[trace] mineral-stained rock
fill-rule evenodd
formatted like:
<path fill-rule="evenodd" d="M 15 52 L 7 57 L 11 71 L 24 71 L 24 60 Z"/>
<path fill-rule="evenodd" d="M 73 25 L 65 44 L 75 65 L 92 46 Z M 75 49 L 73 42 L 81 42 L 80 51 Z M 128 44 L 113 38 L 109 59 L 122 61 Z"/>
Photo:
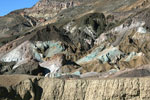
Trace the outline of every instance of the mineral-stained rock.
<path fill-rule="evenodd" d="M 97 58 L 97 55 L 105 48 L 102 44 L 102 46 L 100 46 L 94 49 L 91 53 L 84 57 L 78 60 L 76 63 L 79 64 L 85 63 L 91 61 L 96 58 Z"/>
<path fill-rule="evenodd" d="M 63 45 L 62 46 L 61 42 L 49 41 L 35 41 L 32 46 L 33 50 L 35 54 L 37 53 L 41 53 L 43 57 L 51 57 L 56 54 L 59 53 L 63 52 L 65 49 Z M 41 59 L 37 57 L 35 57 L 38 59 Z"/>
<path fill-rule="evenodd" d="M 149 60 L 148 59 L 145 55 L 140 55 L 142 56 L 136 56 L 132 59 L 129 60 L 131 61 L 124 61 L 120 60 L 118 63 L 118 64 L 120 67 L 120 69 L 131 68 L 139 67 L 140 66 L 144 65 L 149 64 Z"/>
<path fill-rule="evenodd" d="M 73 43 L 76 45 L 80 43 L 81 47 L 80 45 L 80 50 L 82 51 L 91 49 L 94 45 L 94 43 L 95 39 L 99 37 L 101 33 L 102 34 L 108 27 L 108 29 L 112 27 L 113 27 L 113 25 L 111 26 L 107 25 L 111 23 L 112 22 L 107 23 L 107 19 L 106 19 L 104 14 L 102 13 L 92 13 L 88 14 L 84 15 L 86 16 L 82 16 L 82 17 L 75 20 L 71 21 L 62 27 L 68 32 L 66 33 L 68 37 L 72 39 Z"/>
<path fill-rule="evenodd" d="M 145 34 L 143 33 L 147 33 L 147 30 L 145 28 L 141 27 L 139 27 L 137 31 L 137 32 Z"/>
<path fill-rule="evenodd" d="M 32 56 L 32 54 L 30 50 L 31 45 L 30 47 L 31 43 L 30 41 L 25 41 L 25 42 L 18 46 L 13 50 L 7 53 L 8 54 L 3 54 L 1 53 L 2 56 L 0 58 L 1 61 L 5 62 L 9 62 L 14 61 L 19 62 L 23 60 L 30 59 Z"/>
<path fill-rule="evenodd" d="M 41 64 L 40 62 L 40 66 L 45 68 L 49 70 L 51 74 L 52 73 L 55 73 L 59 71 L 61 67 L 65 64 L 66 58 L 65 60 L 65 55 L 63 54 L 57 54 L 52 57 L 50 58 L 45 58 Z"/>
<path fill-rule="evenodd" d="M 149 78 L 150 74 L 150 70 L 149 65 L 145 67 L 142 66 L 149 64 L 150 54 L 150 4 L 150 0 L 41 0 L 36 5 L 31 8 L 23 9 L 12 12 L 7 15 L 0 18 L 0 61 L 0 74 L 9 74 L 9 76 L 5 75 L 0 75 L 0 99 L 5 100 L 150 100 L 150 82 Z M 21 74 L 38 75 L 38 76 L 32 76 L 20 75 Z M 50 76 L 45 78 L 40 75 Z M 13 75 L 18 73 L 19 75 Z M 54 77 L 56 78 L 49 78 Z"/>
<path fill-rule="evenodd" d="M 99 47 L 92 51 L 92 53 L 84 57 L 78 61 L 76 62 L 79 64 L 86 63 L 95 59 L 102 61 L 104 63 L 109 62 L 113 62 L 113 60 L 115 60 L 120 59 L 123 54 L 120 50 L 117 50 L 119 49 L 115 47 L 111 47 L 107 49 L 103 49 L 105 48 L 102 46 Z"/>

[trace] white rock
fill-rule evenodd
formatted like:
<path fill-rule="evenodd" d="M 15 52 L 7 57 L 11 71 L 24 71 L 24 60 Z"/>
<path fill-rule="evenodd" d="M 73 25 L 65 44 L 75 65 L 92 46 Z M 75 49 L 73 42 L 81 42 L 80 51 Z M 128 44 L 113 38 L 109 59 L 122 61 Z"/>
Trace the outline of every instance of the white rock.
<path fill-rule="evenodd" d="M 147 30 L 145 28 L 141 27 L 139 27 L 137 31 L 137 32 L 145 34 L 143 33 L 147 33 Z"/>

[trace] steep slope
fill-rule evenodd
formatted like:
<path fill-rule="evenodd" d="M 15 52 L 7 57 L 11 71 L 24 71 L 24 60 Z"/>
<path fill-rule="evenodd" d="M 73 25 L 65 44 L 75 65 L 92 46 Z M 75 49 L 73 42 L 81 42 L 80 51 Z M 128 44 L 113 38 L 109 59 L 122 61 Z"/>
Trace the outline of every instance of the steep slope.
<path fill-rule="evenodd" d="M 12 68 L 17 68 L 19 65 L 27 63 L 30 59 L 36 60 L 39 62 L 44 61 L 47 57 L 51 57 L 57 54 L 62 53 L 66 55 L 66 59 L 70 62 L 74 62 L 73 66 L 77 65 L 81 67 L 78 69 L 81 73 L 92 72 L 103 72 L 111 70 L 111 69 L 122 70 L 139 66 L 146 64 L 149 64 L 149 51 L 148 47 L 149 35 L 149 17 L 148 19 L 149 11 L 149 1 L 133 0 L 128 1 L 122 0 L 110 0 L 106 1 L 102 0 L 98 1 L 92 1 L 92 2 L 84 0 L 70 1 L 56 1 L 42 0 L 30 9 L 26 9 L 13 12 L 6 16 L 1 18 L 5 18 L 15 16 L 19 16 L 27 21 L 30 26 L 26 31 L 19 28 L 16 39 L 14 37 L 11 42 L 6 44 L 0 48 L 1 52 L 1 61 L 8 62 L 15 61 L 16 65 Z M 37 25 L 33 23 L 34 19 L 31 14 L 38 19 L 39 11 L 44 14 L 40 17 L 46 19 L 45 14 L 48 14 L 48 11 L 53 12 L 48 15 L 49 19 L 45 20 L 45 22 L 41 21 L 40 19 L 36 20 L 38 24 Z M 64 5 L 68 7 L 59 9 L 58 5 Z M 139 38 L 147 38 L 146 41 L 140 41 Z M 142 47 L 148 49 L 140 49 L 143 43 L 146 46 Z M 20 20 L 20 24 L 24 22 L 23 20 Z M 19 25 L 17 23 L 13 25 Z M 16 36 L 12 34 L 12 37 Z M 143 34 L 143 29 L 144 31 L 145 34 Z M 56 20 L 53 22 L 54 18 Z"/>
<path fill-rule="evenodd" d="M 27 16 L 28 15 L 25 15 L 21 12 L 13 11 L 15 12 L 12 12 L 9 14 L 5 16 L 0 18 L 0 34 L 1 32 L 0 37 L 0 46 L 1 46 L 13 40 L 14 40 L 21 35 L 25 35 L 23 34 L 30 29 L 32 29 L 35 25 L 36 27 L 37 21 L 35 18 Z"/>

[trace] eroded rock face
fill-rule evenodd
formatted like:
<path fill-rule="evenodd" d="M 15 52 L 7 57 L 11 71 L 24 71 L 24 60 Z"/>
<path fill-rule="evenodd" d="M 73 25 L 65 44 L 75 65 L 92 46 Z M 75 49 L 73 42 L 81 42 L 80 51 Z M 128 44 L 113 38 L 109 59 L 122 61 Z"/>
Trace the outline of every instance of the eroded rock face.
<path fill-rule="evenodd" d="M 65 60 L 66 62 L 65 55 L 63 54 L 59 54 L 55 55 L 52 57 L 48 59 L 49 58 L 44 59 L 42 63 L 40 63 L 40 66 L 46 68 L 51 72 L 49 73 L 55 73 L 59 71 L 62 66 L 66 63 Z"/>
<path fill-rule="evenodd" d="M 77 1 L 58 1 L 42 0 L 36 4 L 33 8 L 29 9 L 25 9 L 24 12 L 22 10 L 17 13 L 17 11 L 12 13 L 19 16 L 23 16 L 21 18 L 29 17 L 25 19 L 29 22 L 33 22 L 28 20 L 32 18 L 28 16 L 35 13 L 39 14 L 36 12 L 43 13 L 43 19 L 45 16 L 44 14 L 53 14 L 55 17 L 55 14 L 46 12 L 50 10 L 59 13 L 57 18 L 57 22 L 49 25 L 43 24 L 44 26 L 40 25 L 14 41 L 10 42 L 2 47 L 0 49 L 1 55 L 1 60 L 6 62 L 15 61 L 18 63 L 14 66 L 14 69 L 23 64 L 28 62 L 30 60 L 37 60 L 38 62 L 42 62 L 43 58 L 49 57 L 53 57 L 53 55 L 58 54 L 63 52 L 69 62 L 69 60 L 78 64 L 81 68 L 82 72 L 86 71 L 89 72 L 95 71 L 98 72 L 103 72 L 108 71 L 112 69 L 117 69 L 123 70 L 121 69 L 131 68 L 143 65 L 148 64 L 149 60 L 149 35 L 147 22 L 149 21 L 146 15 L 149 16 L 149 10 L 143 10 L 143 12 L 136 11 L 132 12 L 136 9 L 127 9 L 127 11 L 122 8 L 114 0 L 115 7 L 109 2 L 104 2 L 104 0 L 98 1 L 100 2 L 93 1 L 93 3 L 81 0 Z M 66 20 L 60 20 L 61 10 L 66 14 L 70 12 L 69 16 L 74 12 L 81 10 L 86 12 L 82 14 L 80 12 L 78 17 L 72 15 L 72 20 L 68 19 L 67 20 L 67 16 L 63 16 Z M 130 6 L 135 4 L 144 3 L 141 1 L 132 0 L 130 1 L 126 1 L 122 0 L 121 4 L 122 3 L 126 3 L 123 5 Z M 106 10 L 106 12 L 99 12 L 95 9 L 99 9 L 103 10 L 101 11 Z M 92 6 L 88 7 L 93 11 L 87 11 L 86 6 Z M 57 67 L 53 63 L 49 63 L 53 67 Z M 104 8 L 101 4 L 102 3 L 106 4 Z M 110 8 L 116 9 L 112 12 Z M 81 2 L 86 4 L 80 5 Z M 135 51 L 135 55 L 131 54 Z M 61 63 L 61 61 L 57 61 L 55 62 Z M 130 16 L 131 13 L 135 16 Z M 60 5 L 61 9 L 57 6 Z M 118 13 L 114 13 L 115 10 Z M 30 57 L 25 57 L 28 55 Z M 32 46 L 27 45 L 31 44 Z M 138 8 L 139 10 L 142 8 Z M 126 14 L 126 16 L 122 15 Z M 52 15 L 48 15 L 49 17 Z M 98 6 L 101 5 L 101 7 Z M 25 42 L 28 41 L 28 43 Z"/>
<path fill-rule="evenodd" d="M 79 0 L 70 0 L 72 1 L 68 0 L 60 0 L 62 1 L 56 0 L 41 0 L 41 1 L 36 4 L 36 5 L 29 9 L 25 9 L 24 12 L 30 16 L 32 16 L 38 18 L 43 18 L 48 19 L 53 17 L 59 13 L 61 11 L 65 9 L 71 8 L 73 7 L 81 4 Z"/>
<path fill-rule="evenodd" d="M 0 23 L 1 21 L 0 28 L 0 33 L 1 33 L 0 37 L 8 37 L 12 35 L 19 35 L 17 34 L 23 32 L 21 31 L 26 31 L 34 27 L 35 25 L 36 27 L 37 21 L 35 18 L 27 16 L 27 15 L 22 14 L 22 12 L 18 13 L 17 14 L 14 10 L 14 12 L 12 12 L 9 14 L 5 16 L 0 18 Z"/>
<path fill-rule="evenodd" d="M 0 99 L 25 100 L 71 100 L 96 100 L 94 99 L 103 100 L 149 100 L 149 80 L 150 72 L 149 67 L 150 51 L 150 27 L 149 23 L 150 7 L 149 0 L 74 0 L 72 1 L 68 0 L 41 0 L 34 6 L 32 8 L 15 11 L 3 17 L 0 17 L 0 22 L 2 22 L 0 29 L 0 74 L 8 74 L 11 76 L 0 76 Z M 43 75 L 43 77 L 22 76 L 19 74 L 37 75 Z M 58 79 L 51 79 L 50 77 L 60 78 Z M 135 78 L 126 78 L 128 77 L 137 77 Z M 50 76 L 46 78 L 45 79 L 44 76 Z M 142 66 L 147 65 L 146 68 Z M 18 74 L 20 75 L 13 75 Z"/>
<path fill-rule="evenodd" d="M 29 100 L 35 99 L 38 100 L 50 100 L 48 99 L 55 100 L 74 100 L 78 99 L 85 100 L 94 100 L 92 99 L 99 100 L 105 100 L 109 99 L 114 100 L 124 100 L 122 99 L 129 100 L 127 99 L 134 100 L 147 100 L 150 98 L 149 93 L 150 92 L 149 87 L 149 78 L 119 78 L 115 79 L 87 80 L 84 79 L 68 80 L 53 79 L 45 78 L 46 79 L 41 78 L 22 76 L 22 80 L 21 77 L 15 76 L 21 81 L 16 81 L 18 83 L 14 84 L 4 84 L 0 84 L 1 89 L 0 90 L 0 98 L 3 99 L 10 99 Z M 6 79 L 11 79 L 13 80 L 9 82 L 12 82 L 16 80 L 14 79 L 16 78 L 12 77 L 5 76 Z M 0 77 L 0 81 L 2 81 L 2 77 L 1 75 Z M 5 81 L 7 80 L 3 80 L 3 83 L 5 83 Z M 12 88 L 9 87 L 11 86 Z M 5 96 L 8 95 L 10 96 Z"/>
<path fill-rule="evenodd" d="M 106 16 L 102 13 L 90 13 L 75 20 L 71 21 L 62 27 L 67 31 L 66 35 L 71 39 L 72 39 L 72 40 L 75 45 L 79 45 L 78 49 L 79 47 L 80 49 L 78 50 L 82 51 L 91 49 L 94 45 L 95 39 L 97 39 L 100 35 L 101 34 L 107 30 L 107 29 L 111 29 L 111 27 L 113 27 L 116 23 L 112 21 L 109 21 L 109 18 L 105 18 L 109 16 Z"/>
<path fill-rule="evenodd" d="M 145 17 L 149 15 L 149 10 L 143 10 L 143 12 L 133 12 L 134 9 L 128 9 L 129 12 L 123 11 L 122 13 L 120 12 L 122 8 L 119 8 L 115 1 L 116 7 L 111 8 L 117 9 L 118 13 L 109 12 L 111 7 L 109 2 L 105 2 L 102 0 L 101 3 L 107 4 L 106 7 L 99 7 L 108 10 L 104 13 L 95 11 L 91 12 L 87 12 L 77 17 L 73 16 L 71 20 L 64 16 L 66 18 L 65 22 L 64 20 L 60 21 L 59 17 L 59 10 L 58 13 L 58 19 L 55 23 L 48 25 L 44 24 L 44 26 L 40 25 L 19 38 L 13 41 L 8 43 L 0 48 L 1 56 L 1 60 L 7 62 L 14 61 L 18 63 L 14 66 L 14 69 L 21 65 L 26 63 L 31 60 L 37 60 L 38 63 L 44 61 L 42 60 L 48 57 L 53 57 L 53 56 L 63 52 L 65 55 L 67 60 L 77 63 L 81 68 L 77 69 L 72 66 L 71 69 L 69 64 L 67 69 L 65 64 L 64 69 L 68 70 L 72 70 L 68 72 L 75 72 L 75 70 L 79 70 L 84 73 L 93 71 L 98 72 L 103 72 L 108 71 L 112 69 L 122 70 L 128 68 L 132 68 L 143 65 L 149 63 L 149 35 L 147 21 L 148 23 L 148 18 Z M 83 1 L 56 1 L 42 0 L 36 4 L 33 8 L 24 10 L 26 12 L 19 11 L 17 14 L 17 11 L 12 13 L 13 14 L 24 17 L 31 14 L 32 12 L 37 13 L 37 11 L 46 11 L 52 10 L 51 5 L 55 7 L 52 9 L 58 8 L 53 12 L 57 12 L 58 9 L 61 11 L 63 9 L 65 15 L 69 11 L 75 11 L 80 9 L 81 11 L 81 6 L 75 4 L 80 2 L 85 3 L 82 10 L 86 9 L 86 5 L 89 2 Z M 94 10 L 99 8 L 98 5 L 102 5 L 98 2 L 92 1 L 94 2 L 90 4 L 91 8 L 89 8 Z M 60 9 L 56 6 L 63 4 L 61 3 L 67 4 L 68 8 Z M 135 1 L 125 1 L 121 0 L 126 3 L 124 5 L 132 4 L 133 3 L 138 3 Z M 53 63 L 61 63 L 61 61 L 57 61 L 49 62 L 52 67 L 56 67 Z M 28 17 L 27 21 L 32 22 L 31 20 L 29 21 L 32 17 Z M 127 16 L 122 16 L 125 12 Z M 130 13 L 134 15 L 135 16 L 130 16 Z M 42 13 L 47 14 L 47 11 Z M 59 64 L 60 67 L 64 65 Z M 93 9 L 92 7 L 97 7 Z M 73 13 L 71 12 L 69 15 Z"/>

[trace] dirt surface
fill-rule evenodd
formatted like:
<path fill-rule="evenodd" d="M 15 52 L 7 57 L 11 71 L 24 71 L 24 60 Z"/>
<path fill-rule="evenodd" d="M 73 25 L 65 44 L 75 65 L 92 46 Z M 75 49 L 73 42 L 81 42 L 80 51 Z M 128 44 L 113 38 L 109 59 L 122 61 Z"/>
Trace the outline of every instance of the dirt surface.
<path fill-rule="evenodd" d="M 19 75 L 15 74 L 17 75 L 0 75 L 0 86 L 2 86 L 6 87 L 14 85 L 14 86 L 18 84 L 22 81 L 30 78 L 35 77 L 36 76 L 23 75 Z"/>

